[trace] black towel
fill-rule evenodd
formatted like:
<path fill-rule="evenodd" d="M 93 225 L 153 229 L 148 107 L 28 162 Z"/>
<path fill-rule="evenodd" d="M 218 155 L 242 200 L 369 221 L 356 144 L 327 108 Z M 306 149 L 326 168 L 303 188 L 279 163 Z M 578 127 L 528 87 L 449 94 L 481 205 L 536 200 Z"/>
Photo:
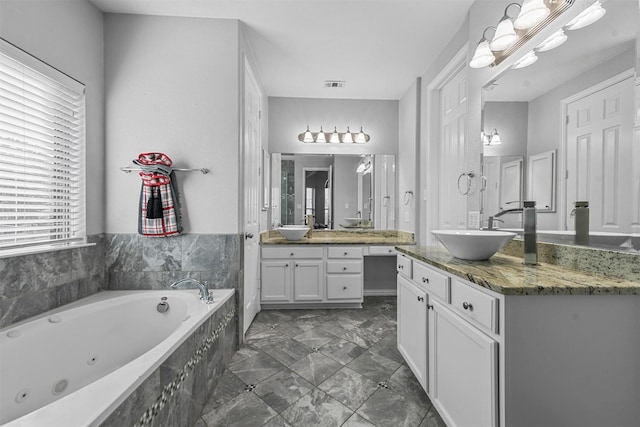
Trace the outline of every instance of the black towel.
<path fill-rule="evenodd" d="M 163 218 L 163 210 L 162 201 L 159 188 L 157 187 L 151 187 L 151 195 L 147 202 L 146 215 L 147 219 L 158 219 Z"/>

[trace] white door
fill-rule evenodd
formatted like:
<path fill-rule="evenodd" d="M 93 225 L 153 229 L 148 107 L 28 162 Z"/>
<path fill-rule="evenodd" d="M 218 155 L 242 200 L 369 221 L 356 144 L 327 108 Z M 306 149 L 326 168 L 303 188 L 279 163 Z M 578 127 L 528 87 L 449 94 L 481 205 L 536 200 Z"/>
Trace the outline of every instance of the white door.
<path fill-rule="evenodd" d="M 565 224 L 565 228 L 574 229 L 574 218 L 570 215 L 576 201 L 589 201 L 590 209 L 590 230 L 594 231 L 627 232 L 631 219 L 630 203 L 632 198 L 629 192 L 633 177 L 632 172 L 638 166 L 632 164 L 633 90 L 633 78 L 630 77 L 568 104 L 567 109 L 566 170 Z"/>
<path fill-rule="evenodd" d="M 423 388 L 427 392 L 428 380 L 427 349 L 427 339 L 428 335 L 427 324 L 427 294 L 402 276 L 397 275 L 397 299 L 398 303 L 397 318 L 398 325 L 397 342 L 398 349 Z"/>
<path fill-rule="evenodd" d="M 439 216 L 440 228 L 447 229 L 466 229 L 466 196 L 460 194 L 458 187 L 458 180 L 461 173 L 465 172 L 465 156 L 467 100 L 467 79 L 466 68 L 463 68 L 440 90 L 440 137 L 441 143 L 440 147 L 439 196 Z M 459 180 L 462 187 L 466 189 L 466 177 Z"/>
<path fill-rule="evenodd" d="M 244 181 L 244 261 L 243 335 L 246 332 L 256 314 L 260 311 L 258 276 L 259 254 L 259 236 L 260 188 L 261 140 L 260 120 L 261 92 L 246 60 L 244 60 L 244 121 L 243 137 L 244 159 L 243 165 Z"/>

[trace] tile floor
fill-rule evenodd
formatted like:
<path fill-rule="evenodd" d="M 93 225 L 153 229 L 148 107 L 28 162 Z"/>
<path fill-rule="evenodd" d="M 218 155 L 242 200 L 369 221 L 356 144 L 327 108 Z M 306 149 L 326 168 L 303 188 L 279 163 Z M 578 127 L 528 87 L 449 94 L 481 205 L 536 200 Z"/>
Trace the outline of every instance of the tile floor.
<path fill-rule="evenodd" d="M 228 368 L 224 373 L 195 427 L 312 426 L 371 426 L 384 427 L 415 426 L 445 427 L 444 423 L 399 353 L 396 348 L 396 297 L 366 297 L 363 309 L 273 310 L 267 310 L 260 312 L 247 332 L 246 342 L 234 356 Z"/>

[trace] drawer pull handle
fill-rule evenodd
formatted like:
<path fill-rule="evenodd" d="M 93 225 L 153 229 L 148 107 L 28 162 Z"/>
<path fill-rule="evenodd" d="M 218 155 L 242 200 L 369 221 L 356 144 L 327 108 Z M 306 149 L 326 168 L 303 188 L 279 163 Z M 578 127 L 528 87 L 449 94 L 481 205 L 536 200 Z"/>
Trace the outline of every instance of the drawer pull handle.
<path fill-rule="evenodd" d="M 423 277 L 422 278 L 422 282 L 425 283 L 429 283 L 429 278 Z"/>
<path fill-rule="evenodd" d="M 418 296 L 417 299 L 419 302 L 423 302 L 424 301 L 424 297 Z"/>
<path fill-rule="evenodd" d="M 427 304 L 427 309 L 429 310 L 433 310 L 434 308 L 434 306 L 430 304 Z"/>
<path fill-rule="evenodd" d="M 463 307 L 463 309 L 471 311 L 473 310 L 473 306 L 472 304 L 465 301 L 462 305 Z"/>

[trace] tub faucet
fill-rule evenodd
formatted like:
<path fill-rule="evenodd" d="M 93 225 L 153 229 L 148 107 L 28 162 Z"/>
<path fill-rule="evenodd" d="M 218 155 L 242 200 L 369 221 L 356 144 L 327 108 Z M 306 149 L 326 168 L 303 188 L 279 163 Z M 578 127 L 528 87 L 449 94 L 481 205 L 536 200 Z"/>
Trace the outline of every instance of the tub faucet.
<path fill-rule="evenodd" d="M 213 302 L 213 295 L 209 292 L 208 288 L 208 284 L 206 281 L 202 282 L 198 280 L 191 278 L 186 278 L 175 281 L 169 286 L 174 289 L 182 287 L 181 285 L 184 283 L 191 283 L 195 284 L 198 288 L 200 292 L 200 300 L 207 302 Z"/>

